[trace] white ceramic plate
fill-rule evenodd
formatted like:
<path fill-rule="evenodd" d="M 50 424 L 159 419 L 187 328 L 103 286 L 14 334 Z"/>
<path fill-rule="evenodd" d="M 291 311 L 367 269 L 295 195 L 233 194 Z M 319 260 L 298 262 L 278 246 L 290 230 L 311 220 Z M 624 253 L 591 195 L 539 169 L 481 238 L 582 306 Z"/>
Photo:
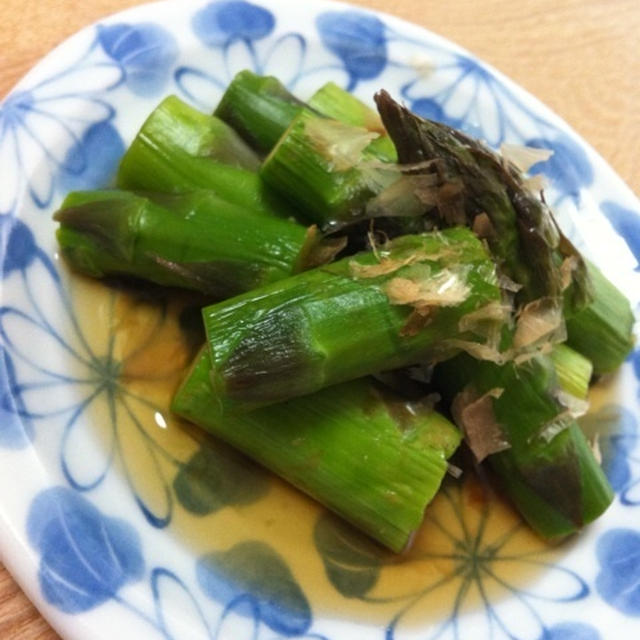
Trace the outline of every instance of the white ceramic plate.
<path fill-rule="evenodd" d="M 309 500 L 192 431 L 177 426 L 166 411 L 166 397 L 179 376 L 188 350 L 172 309 L 69 276 L 58 259 L 51 214 L 68 189 L 105 186 L 111 182 L 119 158 L 144 118 L 164 95 L 174 93 L 209 111 L 234 73 L 244 67 L 277 75 L 303 98 L 330 78 L 368 101 L 382 86 L 419 112 L 465 129 L 497 146 L 506 141 L 554 148 L 555 156 L 535 168 L 549 179 L 548 196 L 569 236 L 639 305 L 640 216 L 638 202 L 602 159 L 538 101 L 455 45 L 395 18 L 323 2 L 177 0 L 134 8 L 83 30 L 55 50 L 24 78 L 0 107 L 0 226 L 2 242 L 0 329 L 0 544 L 3 560 L 38 607 L 65 639 L 149 638 L 241 640 L 292 637 L 334 640 L 433 639 L 591 640 L 640 636 L 640 452 L 638 442 L 640 352 L 635 352 L 616 379 L 594 390 L 588 425 L 597 425 L 606 469 L 617 494 L 613 507 L 577 539 L 554 549 L 545 546 L 520 525 L 505 505 L 479 501 L 470 488 L 451 486 L 434 504 L 413 553 L 402 560 L 384 555 L 328 517 Z M 208 468 L 206 483 L 196 472 Z"/>

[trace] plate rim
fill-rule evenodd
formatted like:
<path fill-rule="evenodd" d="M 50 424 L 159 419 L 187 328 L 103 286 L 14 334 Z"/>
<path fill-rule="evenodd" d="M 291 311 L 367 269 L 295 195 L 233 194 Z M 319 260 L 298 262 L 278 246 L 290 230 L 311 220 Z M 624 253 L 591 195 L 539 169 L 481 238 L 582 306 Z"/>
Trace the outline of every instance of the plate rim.
<path fill-rule="evenodd" d="M 528 104 L 534 105 L 535 112 L 544 114 L 552 123 L 570 134 L 588 154 L 607 184 L 607 188 L 636 211 L 640 213 L 640 199 L 618 173 L 613 169 L 596 148 L 553 110 L 538 98 L 495 67 L 471 51 L 425 26 L 410 21 L 387 12 L 336 0 L 307 0 L 310 15 L 322 10 L 352 10 L 380 17 L 387 24 L 396 25 L 405 30 L 415 31 L 447 50 L 453 50 L 474 60 Z M 36 608 L 58 634 L 66 640 L 85 638 L 95 631 L 94 625 L 85 625 L 85 615 L 67 615 L 58 611 L 46 602 L 40 593 L 36 578 L 38 561 L 37 553 L 28 543 L 25 536 L 17 532 L 15 524 L 10 521 L 4 507 L 0 505 L 0 559 L 14 579 Z M 208 4 L 207 0 L 156 0 L 109 13 L 74 32 L 54 47 L 35 63 L 2 98 L 0 105 L 17 92 L 27 88 L 47 64 L 78 44 L 99 25 L 117 20 L 139 22 L 146 18 L 163 25 L 164 10 L 176 6 L 191 12 Z M 276 13 L 285 9 L 287 0 L 257 0 L 257 4 L 267 7 Z M 20 200 L 11 216 L 19 218 Z M 29 452 L 36 460 L 35 464 L 42 466 L 39 459 L 30 447 Z"/>

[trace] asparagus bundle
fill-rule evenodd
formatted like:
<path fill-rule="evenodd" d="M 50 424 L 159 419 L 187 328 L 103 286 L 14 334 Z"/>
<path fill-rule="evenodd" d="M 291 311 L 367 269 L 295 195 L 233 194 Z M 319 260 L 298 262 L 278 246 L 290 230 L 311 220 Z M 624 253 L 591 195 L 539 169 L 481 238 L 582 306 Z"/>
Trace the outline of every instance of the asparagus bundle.
<path fill-rule="evenodd" d="M 205 116 L 171 96 L 148 118 L 122 162 L 118 181 L 123 188 L 157 190 L 181 195 L 132 194 L 120 191 L 71 194 L 57 214 L 60 245 L 73 267 L 96 276 L 125 273 L 167 285 L 195 289 L 220 298 L 246 293 L 203 309 L 208 345 L 174 399 L 173 410 L 243 450 L 397 552 L 404 548 L 438 486 L 461 436 L 451 424 L 422 404 L 406 404 L 363 376 L 416 363 L 427 367 L 467 351 L 437 366 L 434 381 L 453 404 L 453 413 L 474 453 L 494 470 L 517 508 L 538 532 L 549 538 L 569 534 L 599 515 L 611 501 L 611 491 L 572 415 L 587 392 L 592 363 L 565 345 L 555 344 L 549 357 L 542 355 L 552 341 L 563 340 L 562 325 L 566 316 L 570 344 L 593 360 L 596 374 L 614 369 L 630 351 L 632 315 L 626 298 L 578 254 L 558 230 L 544 202 L 532 194 L 514 166 L 458 131 L 415 117 L 382 93 L 376 100 L 403 164 L 392 167 L 397 155 L 376 113 L 330 82 L 305 104 L 296 99 L 276 79 L 238 73 L 213 116 Z M 325 246 L 317 234 L 275 217 L 290 212 L 274 192 L 329 231 L 356 221 L 396 215 L 393 234 L 445 225 L 443 231 L 395 238 L 379 247 L 368 234 L 371 250 L 292 277 L 292 273 L 331 258 L 342 245 Z M 349 226 L 352 239 L 363 227 Z M 270 154 L 263 164 L 256 152 Z M 540 339 L 523 341 L 524 332 Z"/>
<path fill-rule="evenodd" d="M 256 172 L 260 164 L 259 159 L 234 130 L 219 119 L 201 113 L 174 96 L 169 96 L 148 117 L 120 162 L 118 174 L 118 186 L 123 189 L 178 193 L 207 188 L 226 201 L 251 210 L 277 216 L 288 216 L 293 215 L 287 204 L 265 186 Z"/>
<path fill-rule="evenodd" d="M 479 240 L 465 227 L 427 234 L 400 237 L 384 246 L 380 252 L 364 252 L 207 307 L 203 311 L 213 370 L 212 378 L 221 414 L 234 409 L 244 411 L 315 391 L 321 388 L 382 370 L 396 368 L 427 360 L 447 357 L 461 348 L 484 347 L 493 354 L 497 348 L 504 317 L 500 310 L 500 293 L 493 263 Z"/>
<path fill-rule="evenodd" d="M 192 369 L 173 399 L 172 410 L 236 447 L 343 517 L 381 543 L 397 552 L 404 550 L 422 521 L 424 509 L 435 494 L 447 469 L 447 459 L 457 449 L 460 439 L 458 429 L 427 405 L 407 402 L 378 387 L 369 379 L 360 379 L 325 389 L 311 395 L 260 409 L 246 415 L 217 418 L 216 398 L 211 388 L 209 356 L 205 351 L 197 357 Z"/>
<path fill-rule="evenodd" d="M 292 275 L 307 260 L 312 260 L 314 234 L 296 223 L 251 212 L 222 200 L 211 193 L 205 191 L 180 195 L 149 195 L 145 197 L 122 191 L 98 191 L 70 193 L 53 217 L 61 224 L 56 234 L 61 252 L 74 269 L 92 276 L 127 275 L 148 280 L 161 285 L 197 290 L 216 299 L 225 298 Z"/>

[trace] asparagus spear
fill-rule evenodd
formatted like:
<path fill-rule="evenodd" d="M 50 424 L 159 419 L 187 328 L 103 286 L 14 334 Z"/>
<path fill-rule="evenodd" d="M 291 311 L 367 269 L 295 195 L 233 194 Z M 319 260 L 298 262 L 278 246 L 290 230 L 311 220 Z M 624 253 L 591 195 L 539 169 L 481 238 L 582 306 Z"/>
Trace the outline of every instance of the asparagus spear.
<path fill-rule="evenodd" d="M 297 114 L 309 107 L 295 97 L 277 78 L 270 76 L 259 76 L 247 69 L 236 74 L 223 95 L 214 115 L 229 124 L 253 148 L 262 153 L 268 153 L 275 145 Z"/>
<path fill-rule="evenodd" d="M 309 257 L 314 239 L 301 225 L 281 219 L 260 215 L 221 200 L 211 193 L 202 191 L 190 194 L 174 195 L 163 194 L 144 197 L 121 191 L 71 192 L 53 218 L 61 224 L 56 234 L 62 253 L 75 269 L 95 277 L 122 274 L 149 280 L 161 285 L 181 287 L 200 291 L 217 299 L 228 297 L 289 276 Z"/>
<path fill-rule="evenodd" d="M 396 150 L 383 125 L 379 115 L 372 109 L 350 93 L 332 82 L 328 82 L 324 85 L 309 99 L 308 104 L 311 108 L 327 117 L 352 126 L 361 127 L 373 132 L 377 132 L 379 136 L 370 143 L 366 150 L 371 154 L 386 162 L 397 162 Z"/>
<path fill-rule="evenodd" d="M 423 173 L 434 194 L 436 211 L 443 223 L 482 227 L 483 234 L 504 273 L 523 287 L 517 297 L 524 303 L 540 298 L 561 299 L 567 284 L 561 270 L 563 259 L 570 258 L 573 262 L 572 284 L 567 293 L 567 310 L 572 312 L 586 306 L 592 299 L 584 261 L 559 230 L 548 207 L 526 187 L 519 171 L 480 142 L 443 124 L 420 118 L 392 99 L 388 93 L 380 91 L 375 98 L 382 120 L 396 146 L 399 161 L 404 164 L 422 163 L 422 167 L 410 171 L 414 175 Z M 433 186 L 434 172 L 438 181 Z"/>
<path fill-rule="evenodd" d="M 568 344 L 591 360 L 596 375 L 609 373 L 617 369 L 633 349 L 634 344 L 633 335 L 634 317 L 629 301 L 601 272 L 594 264 L 587 262 L 587 266 L 593 286 L 594 298 L 592 303 L 566 320 L 568 339 Z"/>
<path fill-rule="evenodd" d="M 483 349 L 495 357 L 504 317 L 482 311 L 499 305 L 501 295 L 493 265 L 480 241 L 466 228 L 455 228 L 429 234 L 399 237 L 378 251 L 358 254 L 205 308 L 203 314 L 213 367 L 213 384 L 221 414 L 229 410 L 246 411 L 385 369 L 393 369 L 430 359 L 447 357 L 461 347 Z M 478 313 L 459 326 L 461 319 L 474 311 Z"/>
<path fill-rule="evenodd" d="M 292 212 L 285 202 L 267 188 L 256 173 L 260 163 L 259 158 L 255 154 L 230 127 L 217 118 L 200 113 L 173 95 L 166 99 L 150 114 L 122 159 L 118 173 L 118 186 L 123 189 L 179 193 L 202 189 L 212 190 L 219 197 L 229 202 L 252 210 L 278 216 L 290 216 Z"/>
<path fill-rule="evenodd" d="M 589 386 L 593 373 L 593 364 L 587 358 L 564 343 L 554 345 L 550 355 L 557 378 L 558 386 L 564 391 L 574 397 L 580 399 L 585 400 L 588 394 Z"/>
<path fill-rule="evenodd" d="M 560 232 L 543 200 L 535 196 L 526 188 L 521 175 L 515 168 L 477 141 L 444 125 L 419 118 L 394 101 L 383 91 L 376 98 L 383 121 L 396 145 L 401 163 L 427 162 L 427 168 L 412 170 L 412 174 L 425 172 L 425 178 L 433 182 L 433 171 L 439 175 L 435 198 L 441 221 L 447 224 L 465 224 L 476 229 L 480 228 L 500 266 L 509 277 L 524 286 L 518 297 L 523 303 L 538 298 L 558 299 L 563 296 L 569 344 L 592 360 L 596 374 L 612 371 L 622 363 L 633 347 L 632 335 L 633 315 L 628 300 L 594 266 L 587 263 Z M 477 223 L 485 213 L 489 222 Z"/>
<path fill-rule="evenodd" d="M 354 96 L 331 82 L 324 85 L 305 103 L 297 98 L 274 76 L 260 76 L 246 69 L 236 74 L 223 95 L 214 115 L 230 125 L 254 149 L 260 153 L 269 153 L 297 115 L 302 111 L 324 116 L 346 124 L 377 132 L 380 136 L 371 143 L 368 148 L 372 155 L 388 161 L 395 161 L 396 155 L 393 144 L 386 134 L 377 113 Z"/>
<path fill-rule="evenodd" d="M 396 154 L 393 144 L 386 134 L 377 113 L 349 93 L 333 83 L 326 84 L 312 96 L 308 104 L 299 101 L 274 77 L 263 77 L 246 70 L 235 75 L 214 114 L 236 129 L 253 148 L 262 153 L 269 153 L 278 145 L 281 150 L 271 158 L 263 176 L 309 218 L 330 229 L 363 217 L 366 200 L 399 176 L 375 168 L 374 161 L 395 162 Z M 347 148 L 348 144 L 355 144 L 355 150 L 348 150 L 353 162 L 364 159 L 371 165 L 364 171 L 357 169 L 346 171 L 337 166 L 329 148 Z M 416 233 L 424 230 L 424 225 L 415 224 L 415 219 L 396 219 L 382 226 L 403 233 Z M 393 215 L 404 215 L 404 202 L 396 206 Z M 304 134 L 307 127 L 318 132 L 310 141 Z M 373 215 L 384 215 L 389 210 L 386 206 L 383 211 Z"/>
<path fill-rule="evenodd" d="M 218 419 L 217 401 L 210 383 L 210 362 L 206 351 L 201 353 L 173 400 L 172 407 L 174 412 L 206 429 L 272 470 L 394 551 L 399 552 L 406 548 L 414 531 L 420 526 L 425 508 L 437 491 L 447 468 L 447 459 L 459 445 L 459 432 L 451 423 L 427 406 L 405 402 L 380 390 L 371 380 L 360 379 L 322 390 L 312 395 L 264 408 L 248 414 Z"/>
<path fill-rule="evenodd" d="M 612 501 L 613 493 L 580 428 L 567 407 L 563 405 L 552 360 L 544 356 L 537 356 L 520 365 L 510 362 L 503 366 L 475 360 L 463 354 L 436 367 L 434 384 L 452 404 L 452 410 L 477 458 L 487 456 L 487 461 L 498 477 L 505 491 L 527 522 L 543 537 L 556 538 L 571 534 L 603 513 Z"/>
<path fill-rule="evenodd" d="M 260 173 L 265 183 L 290 201 L 295 208 L 324 229 L 335 229 L 363 218 L 367 201 L 399 178 L 397 171 L 372 164 L 373 156 L 367 152 L 367 147 L 379 135 L 361 127 L 355 127 L 303 111 L 295 117 L 290 126 L 263 163 Z"/>

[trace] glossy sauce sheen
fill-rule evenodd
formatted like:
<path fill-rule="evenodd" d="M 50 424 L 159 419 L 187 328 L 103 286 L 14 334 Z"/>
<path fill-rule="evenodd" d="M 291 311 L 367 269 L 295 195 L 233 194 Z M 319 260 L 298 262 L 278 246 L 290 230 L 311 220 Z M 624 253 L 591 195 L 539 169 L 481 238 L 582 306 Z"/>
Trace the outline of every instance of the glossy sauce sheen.
<path fill-rule="evenodd" d="M 338 520 L 309 498 L 194 427 L 172 416 L 167 406 L 200 342 L 198 306 L 192 301 L 177 298 L 171 301 L 154 292 L 132 293 L 130 289 L 110 287 L 73 276 L 73 300 L 81 326 L 94 328 L 88 336 L 96 354 L 103 345 L 113 378 L 118 452 L 134 491 L 158 518 L 166 514 L 167 497 L 163 477 L 174 501 L 167 532 L 195 556 L 227 550 L 242 541 L 257 540 L 266 543 L 281 556 L 316 613 L 385 624 L 403 609 L 400 626 L 439 625 L 457 608 L 457 615 L 497 602 L 525 589 L 544 569 L 563 555 L 565 545 L 552 547 L 530 532 L 508 505 L 467 471 L 463 480 L 447 479 L 443 489 L 427 511 L 423 527 L 417 532 L 410 550 L 399 556 L 386 551 Z M 110 446 L 114 413 L 106 399 L 98 401 L 90 414 L 91 428 L 106 446 Z M 211 471 L 206 477 L 190 475 L 195 455 Z"/>

